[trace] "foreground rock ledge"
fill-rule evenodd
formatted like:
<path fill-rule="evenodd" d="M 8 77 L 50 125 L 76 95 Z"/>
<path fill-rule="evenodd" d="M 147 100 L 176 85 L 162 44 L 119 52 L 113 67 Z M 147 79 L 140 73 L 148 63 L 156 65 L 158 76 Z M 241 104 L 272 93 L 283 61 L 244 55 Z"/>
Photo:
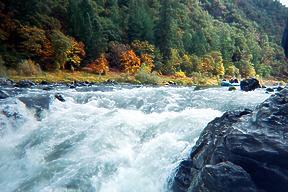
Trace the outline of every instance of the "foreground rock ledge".
<path fill-rule="evenodd" d="M 253 112 L 248 110 L 225 113 L 222 117 L 217 118 L 213 121 L 205 128 L 196 144 L 192 149 L 189 159 L 181 162 L 171 182 L 172 191 L 177 192 L 209 192 L 249 192 L 253 191 L 266 192 L 281 192 L 288 191 L 288 87 L 282 91 L 274 95 L 263 103 Z"/>

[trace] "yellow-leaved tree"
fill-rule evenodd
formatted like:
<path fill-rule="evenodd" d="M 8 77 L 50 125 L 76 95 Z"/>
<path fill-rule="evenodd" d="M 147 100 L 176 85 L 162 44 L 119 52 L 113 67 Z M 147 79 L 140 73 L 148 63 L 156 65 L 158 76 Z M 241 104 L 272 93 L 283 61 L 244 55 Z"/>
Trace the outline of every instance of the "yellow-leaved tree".
<path fill-rule="evenodd" d="M 67 36 L 60 31 L 58 30 L 52 30 L 50 33 L 50 37 L 54 51 L 54 64 L 50 66 L 49 65 L 50 70 L 69 69 L 73 70 L 74 68 L 79 66 L 82 58 L 83 57 L 85 56 L 84 44 L 81 42 L 77 42 L 74 38 Z"/>
<path fill-rule="evenodd" d="M 199 72 L 204 74 L 208 74 L 213 72 L 214 68 L 214 63 L 213 58 L 209 55 L 205 55 L 201 60 L 198 67 Z"/>
<path fill-rule="evenodd" d="M 129 50 L 125 52 L 121 55 L 121 66 L 124 72 L 128 73 L 133 74 L 137 73 L 141 67 L 141 60 L 138 58 L 133 50 Z"/>
<path fill-rule="evenodd" d="M 70 42 L 71 42 L 69 49 L 66 50 L 65 53 L 67 57 L 67 62 L 71 64 L 70 65 L 74 66 L 79 67 L 80 64 L 82 59 L 85 55 L 84 44 L 81 42 L 77 42 L 74 38 L 70 38 Z M 64 67 L 65 69 L 65 66 Z"/>
<path fill-rule="evenodd" d="M 253 56 L 250 54 L 246 54 L 248 53 L 244 54 L 243 58 L 238 63 L 241 76 L 245 78 L 251 77 L 255 77 L 256 76 L 256 72 L 254 66 L 251 61 L 252 61 Z"/>
<path fill-rule="evenodd" d="M 141 54 L 140 58 L 141 62 L 141 66 L 143 67 L 144 71 L 148 73 L 152 72 L 153 68 L 155 67 L 153 61 L 154 63 L 153 58 L 151 55 L 147 54 L 143 53 L 145 54 Z"/>
<path fill-rule="evenodd" d="M 223 76 L 225 74 L 225 70 L 223 62 L 222 55 L 220 52 L 213 52 L 210 54 L 213 59 L 214 66 L 213 75 L 218 76 Z"/>
<path fill-rule="evenodd" d="M 236 67 L 231 63 L 232 64 L 229 64 L 225 71 L 225 74 L 232 77 L 238 77 L 240 72 L 239 73 L 239 69 Z"/>

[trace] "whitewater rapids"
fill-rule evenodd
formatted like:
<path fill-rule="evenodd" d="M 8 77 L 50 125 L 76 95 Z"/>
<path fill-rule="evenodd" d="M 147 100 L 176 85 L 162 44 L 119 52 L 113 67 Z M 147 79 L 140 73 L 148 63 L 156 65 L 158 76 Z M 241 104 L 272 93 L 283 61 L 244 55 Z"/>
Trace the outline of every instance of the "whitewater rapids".
<path fill-rule="evenodd" d="M 257 90 L 249 93 L 238 91 L 228 93 L 227 88 L 214 88 L 197 91 L 192 87 L 154 87 L 120 86 L 99 85 L 88 88 L 82 88 L 70 89 L 59 87 L 49 91 L 35 88 L 22 90 L 6 89 L 16 92 L 15 96 L 0 101 L 0 192 L 68 192 L 72 191 L 95 192 L 163 192 L 167 191 L 168 180 L 181 159 L 185 158 L 207 123 L 229 110 L 248 108 L 252 109 L 269 97 L 264 90 Z M 26 106 L 19 98 L 46 95 L 51 98 L 55 93 L 59 93 L 65 98 L 66 102 L 61 102 L 53 97 L 47 109 L 36 112 L 35 108 Z"/>

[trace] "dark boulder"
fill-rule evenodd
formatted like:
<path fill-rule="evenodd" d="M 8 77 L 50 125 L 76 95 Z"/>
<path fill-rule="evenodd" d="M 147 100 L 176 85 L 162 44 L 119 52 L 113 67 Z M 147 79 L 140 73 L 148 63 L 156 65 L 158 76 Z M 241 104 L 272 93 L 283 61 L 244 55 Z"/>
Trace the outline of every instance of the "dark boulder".
<path fill-rule="evenodd" d="M 68 85 L 70 89 L 75 89 L 76 87 L 76 85 L 75 84 L 71 84 L 69 85 Z"/>
<path fill-rule="evenodd" d="M 228 88 L 228 91 L 236 91 L 238 89 L 236 87 L 232 86 Z"/>
<path fill-rule="evenodd" d="M 0 90 L 0 99 L 5 99 L 9 97 L 9 95 L 4 91 Z"/>
<path fill-rule="evenodd" d="M 264 192 L 287 191 L 288 187 L 288 122 L 288 89 L 287 88 L 272 96 L 262 104 L 253 112 L 248 110 L 225 113 L 222 117 L 216 119 L 207 125 L 196 144 L 192 149 L 189 158 L 181 163 L 176 170 L 175 176 L 170 182 L 172 191 L 177 192 L 207 191 L 220 192 L 230 192 L 255 191 Z"/>
<path fill-rule="evenodd" d="M 14 85 L 17 87 L 22 88 L 29 88 L 35 85 L 36 84 L 31 81 L 27 80 L 22 80 L 18 82 Z"/>
<path fill-rule="evenodd" d="M 118 84 L 115 80 L 111 79 L 109 79 L 104 83 L 107 84 L 113 84 L 111 85 L 115 84 Z"/>
<path fill-rule="evenodd" d="M 48 85 L 52 84 L 47 81 L 44 80 L 39 83 L 41 85 Z"/>
<path fill-rule="evenodd" d="M 252 91 L 258 88 L 261 88 L 260 82 L 256 79 L 254 78 L 249 78 L 251 79 L 242 80 L 240 83 L 240 87 L 242 91 Z"/>
<path fill-rule="evenodd" d="M 283 90 L 284 88 L 280 86 L 275 89 L 279 92 Z"/>
<path fill-rule="evenodd" d="M 269 92 L 274 92 L 274 89 L 272 88 L 267 88 L 266 91 Z"/>
<path fill-rule="evenodd" d="M 52 86 L 46 86 L 42 88 L 43 90 L 48 91 L 53 90 L 55 88 Z"/>
<path fill-rule="evenodd" d="M 62 102 L 65 102 L 65 100 L 63 96 L 61 94 L 57 93 L 56 95 L 55 93 L 55 98 Z"/>
<path fill-rule="evenodd" d="M 168 81 L 167 84 L 170 85 L 177 85 L 177 83 L 172 81 Z"/>

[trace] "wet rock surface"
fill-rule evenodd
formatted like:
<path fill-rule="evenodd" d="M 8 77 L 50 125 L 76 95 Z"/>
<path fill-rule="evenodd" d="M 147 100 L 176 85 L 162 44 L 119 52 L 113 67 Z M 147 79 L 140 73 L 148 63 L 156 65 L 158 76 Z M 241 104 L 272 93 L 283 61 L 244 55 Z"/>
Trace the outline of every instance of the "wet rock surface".
<path fill-rule="evenodd" d="M 171 181 L 171 185 L 172 191 L 177 192 L 207 191 L 218 192 L 228 191 L 229 192 L 255 191 L 264 192 L 287 191 L 288 185 L 288 165 L 287 161 L 288 157 L 288 88 L 286 88 L 279 93 L 277 93 L 263 103 L 253 112 L 249 110 L 230 112 L 225 113 L 222 117 L 217 118 L 213 121 L 205 128 L 196 144 L 193 148 L 188 159 L 181 162 L 176 170 L 175 176 Z"/>
<path fill-rule="evenodd" d="M 22 80 L 18 82 L 15 84 L 15 87 L 24 88 L 29 88 L 35 85 L 36 84 L 31 81 L 27 80 Z"/>
<path fill-rule="evenodd" d="M 4 78 L 0 78 L 0 87 L 3 86 L 12 86 L 14 82 L 11 80 Z"/>
<path fill-rule="evenodd" d="M 256 79 L 254 78 L 249 78 L 251 79 L 242 80 L 240 83 L 240 87 L 242 91 L 252 91 L 258 88 L 261 88 L 260 82 Z"/>
<path fill-rule="evenodd" d="M 7 92 L 0 90 L 0 99 L 5 99 L 9 97 L 9 94 L 8 96 Z"/>
<path fill-rule="evenodd" d="M 57 93 L 56 95 L 55 93 L 55 98 L 62 102 L 65 102 L 65 100 L 63 96 L 59 93 Z"/>
<path fill-rule="evenodd" d="M 35 116 L 36 116 L 38 120 L 40 120 L 42 116 L 42 112 L 45 110 L 48 110 L 52 101 L 51 96 L 48 94 L 44 95 L 37 95 L 25 97 L 20 97 L 19 100 L 25 104 L 28 108 L 36 110 L 35 111 Z"/>

